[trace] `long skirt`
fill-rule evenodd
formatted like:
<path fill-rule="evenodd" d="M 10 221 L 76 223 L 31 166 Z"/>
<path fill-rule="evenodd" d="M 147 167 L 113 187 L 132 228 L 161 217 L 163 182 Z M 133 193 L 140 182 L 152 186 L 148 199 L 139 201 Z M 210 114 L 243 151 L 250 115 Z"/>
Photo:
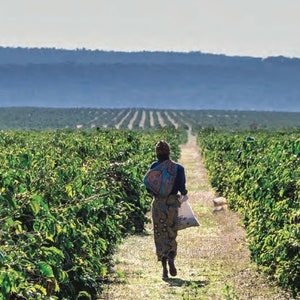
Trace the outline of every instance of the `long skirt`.
<path fill-rule="evenodd" d="M 175 258 L 177 254 L 177 244 L 176 240 L 177 234 L 177 225 L 178 211 L 179 203 L 177 195 L 169 195 L 171 196 L 165 197 L 158 196 L 154 199 L 152 203 L 152 217 L 154 233 L 154 239 L 157 257 L 159 262 L 164 258 Z"/>

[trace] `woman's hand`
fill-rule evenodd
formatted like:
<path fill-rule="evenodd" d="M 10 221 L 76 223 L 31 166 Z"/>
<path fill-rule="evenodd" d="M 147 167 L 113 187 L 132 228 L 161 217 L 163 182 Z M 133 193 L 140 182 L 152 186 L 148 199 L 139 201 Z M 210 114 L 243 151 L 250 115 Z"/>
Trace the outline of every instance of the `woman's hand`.
<path fill-rule="evenodd" d="M 186 195 L 180 195 L 179 200 L 180 204 L 181 204 L 186 201 L 188 200 L 188 196 Z"/>

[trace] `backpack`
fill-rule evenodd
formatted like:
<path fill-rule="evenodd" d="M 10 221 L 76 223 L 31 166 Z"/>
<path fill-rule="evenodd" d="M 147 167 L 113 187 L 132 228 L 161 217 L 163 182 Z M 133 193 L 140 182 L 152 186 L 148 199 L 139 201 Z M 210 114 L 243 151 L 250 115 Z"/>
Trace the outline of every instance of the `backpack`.
<path fill-rule="evenodd" d="M 171 160 L 166 160 L 161 163 L 157 165 L 153 168 L 149 170 L 148 171 L 145 176 L 143 180 L 144 183 L 147 189 L 154 193 L 155 195 L 168 196 L 171 192 L 173 188 L 175 180 L 177 173 L 177 169 L 178 165 L 174 162 Z"/>

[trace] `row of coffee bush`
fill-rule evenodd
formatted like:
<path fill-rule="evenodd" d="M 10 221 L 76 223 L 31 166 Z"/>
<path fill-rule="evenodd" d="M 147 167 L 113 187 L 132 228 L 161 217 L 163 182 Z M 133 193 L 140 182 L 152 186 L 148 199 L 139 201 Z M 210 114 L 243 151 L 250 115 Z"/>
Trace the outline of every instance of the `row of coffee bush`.
<path fill-rule="evenodd" d="M 298 294 L 300 290 L 300 134 L 299 130 L 289 131 L 276 131 L 272 132 L 262 131 L 255 131 L 250 134 L 245 132 L 218 132 L 212 129 L 208 129 L 198 132 L 198 142 L 201 148 L 209 174 L 211 184 L 218 194 L 227 198 L 231 208 L 241 213 L 249 241 L 252 258 L 261 266 L 262 270 L 276 280 L 284 287 L 291 290 L 294 294 Z"/>
<path fill-rule="evenodd" d="M 157 140 L 164 139 L 170 142 L 173 150 L 173 160 L 179 157 L 179 139 L 182 135 L 174 130 L 164 128 L 161 130 L 145 134 L 140 132 L 124 130 L 96 130 L 78 131 L 66 130 L 44 131 L 0 131 L 0 299 L 96 299 L 107 274 L 112 255 L 117 245 L 125 235 L 143 231 L 146 220 L 145 214 L 149 209 L 151 200 L 144 188 L 142 181 L 143 176 L 150 164 L 155 158 L 154 146 Z"/>

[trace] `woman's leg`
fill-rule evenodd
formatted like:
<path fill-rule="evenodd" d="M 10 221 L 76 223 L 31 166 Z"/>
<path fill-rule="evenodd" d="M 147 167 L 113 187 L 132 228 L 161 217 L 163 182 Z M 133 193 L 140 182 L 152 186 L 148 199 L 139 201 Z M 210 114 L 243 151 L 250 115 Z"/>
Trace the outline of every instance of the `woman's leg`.
<path fill-rule="evenodd" d="M 162 261 L 163 267 L 163 275 L 166 275 L 166 259 L 169 259 L 170 272 L 172 276 L 176 276 L 176 270 L 174 264 L 174 259 L 177 253 L 177 245 L 176 238 L 177 236 L 176 223 L 178 215 L 178 198 L 174 195 L 172 195 L 167 198 L 160 197 L 159 199 L 153 201 L 152 206 L 152 215 L 154 231 L 154 238 L 156 250 L 158 261 Z"/>
<path fill-rule="evenodd" d="M 177 271 L 174 262 L 175 258 L 177 254 L 177 240 L 176 242 L 177 233 L 176 224 L 178 216 L 178 208 L 179 204 L 178 199 L 174 194 L 174 196 L 170 196 L 167 201 L 168 209 L 168 226 L 170 242 L 170 247 L 171 245 L 168 255 L 168 262 L 171 276 L 175 276 L 177 275 Z"/>
<path fill-rule="evenodd" d="M 152 218 L 153 222 L 154 238 L 155 245 L 158 261 L 162 261 L 162 258 L 167 257 L 167 254 L 169 250 L 169 247 L 167 241 L 168 241 L 167 220 L 167 210 L 166 199 L 160 198 L 161 199 L 154 200 L 152 204 Z"/>

